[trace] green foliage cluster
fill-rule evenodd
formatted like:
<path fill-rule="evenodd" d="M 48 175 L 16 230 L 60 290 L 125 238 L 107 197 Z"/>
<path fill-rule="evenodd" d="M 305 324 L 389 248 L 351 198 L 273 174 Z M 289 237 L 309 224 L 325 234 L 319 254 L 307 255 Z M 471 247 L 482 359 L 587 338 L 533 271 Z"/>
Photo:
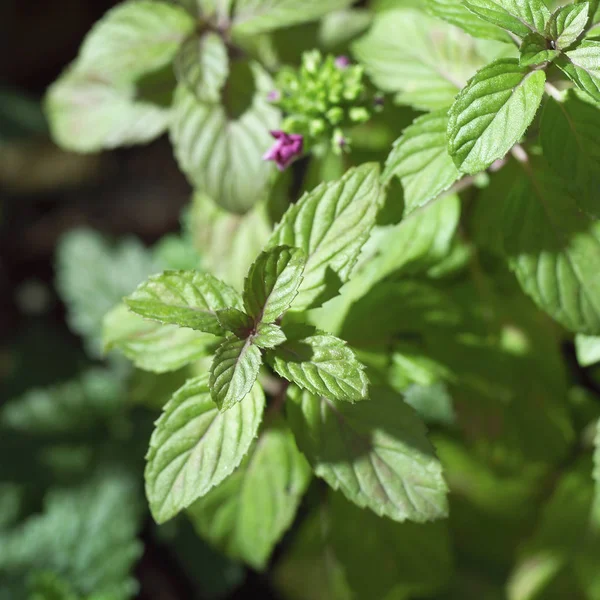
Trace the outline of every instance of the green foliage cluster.
<path fill-rule="evenodd" d="M 88 152 L 148 141 L 168 130 L 177 161 L 196 191 L 181 234 L 148 251 L 128 241 L 115 251 L 116 270 L 97 259 L 91 273 L 80 258 L 92 259 L 100 241 L 90 232 L 65 240 L 60 253 L 59 283 L 70 310 L 70 325 L 85 337 L 91 352 L 109 351 L 110 386 L 116 381 L 128 391 L 101 398 L 93 381 L 108 375 L 94 371 L 63 387 L 31 393 L 4 408 L 1 421 L 12 431 L 46 435 L 104 423 L 118 440 L 125 423 L 135 423 L 134 402 L 161 412 L 150 438 L 145 467 L 146 495 L 154 521 L 162 524 L 182 512 L 201 538 L 230 558 L 266 570 L 279 540 L 289 531 L 271 574 L 275 586 L 290 600 L 397 600 L 413 598 L 598 599 L 600 592 L 600 243 L 600 8 L 598 0 L 570 3 L 539 0 L 377 0 L 367 10 L 350 8 L 347 0 L 181 0 L 134 0 L 115 7 L 89 33 L 76 60 L 48 91 L 47 110 L 55 140 L 69 149 Z M 127 598 L 133 592 L 126 573 L 137 555 L 135 515 L 109 516 L 120 489 L 109 455 L 82 487 L 48 491 L 43 513 L 16 525 L 20 487 L 11 485 L 0 499 L 7 522 L 7 571 L 33 563 L 32 597 Z M 89 552 L 107 552 L 117 543 L 123 559 L 111 574 L 96 574 L 84 560 L 62 564 L 62 552 L 45 539 L 73 501 L 80 521 L 101 531 Z M 305 167 L 294 170 L 304 193 L 263 157 L 282 122 L 286 133 L 317 137 L 323 132 L 354 140 L 351 153 L 306 148 Z M 334 101 L 342 84 L 348 117 L 335 124 L 327 101 L 318 109 L 329 119 L 324 131 L 295 130 L 301 109 L 313 123 L 320 100 Z M 382 112 L 365 111 L 362 74 L 387 97 Z M 356 64 L 338 72 L 335 54 L 351 54 Z M 278 102 L 269 99 L 278 72 L 285 96 Z M 25 548 L 32 536 L 40 539 L 38 554 Z M 304 78 L 302 69 L 332 75 Z M 333 54 L 323 59 L 316 46 Z"/>

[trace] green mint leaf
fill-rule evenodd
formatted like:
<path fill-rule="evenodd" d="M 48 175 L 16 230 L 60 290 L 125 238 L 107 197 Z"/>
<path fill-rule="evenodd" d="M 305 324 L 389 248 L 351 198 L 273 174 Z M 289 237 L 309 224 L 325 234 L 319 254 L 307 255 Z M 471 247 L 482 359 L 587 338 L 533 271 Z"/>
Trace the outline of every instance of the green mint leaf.
<path fill-rule="evenodd" d="M 587 367 L 600 362 L 600 337 L 596 336 L 588 336 L 579 334 L 575 336 L 575 344 L 577 359 L 580 366 Z"/>
<path fill-rule="evenodd" d="M 210 386 L 211 396 L 221 411 L 226 411 L 244 399 L 254 386 L 262 362 L 262 358 L 259 348 L 253 344 L 251 338 L 239 339 L 232 336 L 225 339 L 217 349 L 210 370 Z"/>
<path fill-rule="evenodd" d="M 105 352 L 115 349 L 120 351 L 140 369 L 157 373 L 163 373 L 178 370 L 186 365 L 210 354 L 217 340 L 213 335 L 174 325 L 166 325 L 145 319 L 129 310 L 125 304 L 121 303 L 105 315 L 103 327 L 103 347 Z"/>
<path fill-rule="evenodd" d="M 584 211 L 595 217 L 600 216 L 600 206 L 597 200 L 597 195 L 600 183 L 600 112 L 597 107 L 578 97 L 574 92 L 569 92 L 562 103 L 552 98 L 548 99 L 543 111 L 540 126 L 540 139 L 546 160 L 553 171 L 567 181 L 577 185 L 577 205 Z"/>
<path fill-rule="evenodd" d="M 95 358 L 101 354 L 102 323 L 105 314 L 121 301 L 122 297 L 134 290 L 137 285 L 158 269 L 150 252 L 135 238 L 127 238 L 114 245 L 109 244 L 107 240 L 97 232 L 90 229 L 75 229 L 61 237 L 58 247 L 56 262 L 56 286 L 67 307 L 67 321 L 71 330 L 84 338 L 86 349 Z"/>
<path fill-rule="evenodd" d="M 546 25 L 550 17 L 550 13 L 543 0 L 463 0 L 468 9 L 487 21 L 512 32 L 523 38 L 531 32 L 544 33 Z"/>
<path fill-rule="evenodd" d="M 235 308 L 226 308 L 217 311 L 216 315 L 219 323 L 223 329 L 234 334 L 239 338 L 247 338 L 254 326 L 254 321 L 245 313 Z"/>
<path fill-rule="evenodd" d="M 581 89 L 588 93 L 596 102 L 600 102 L 600 41 L 584 40 L 581 44 L 574 49 L 567 52 L 557 63 L 563 72 Z"/>
<path fill-rule="evenodd" d="M 575 43 L 584 30 L 588 21 L 590 4 L 586 3 L 572 4 L 557 8 L 549 20 L 546 31 L 549 37 L 555 42 L 556 48 L 563 50 Z"/>
<path fill-rule="evenodd" d="M 273 172 L 272 165 L 263 160 L 263 155 L 273 142 L 268 130 L 277 130 L 281 114 L 267 99 L 268 91 L 273 89 L 274 85 L 267 73 L 256 63 L 251 63 L 255 92 L 250 106 L 238 117 L 231 117 L 222 103 L 202 102 L 187 85 L 180 83 L 175 92 L 171 130 L 171 139 L 179 165 L 197 191 L 207 194 L 227 210 L 239 213 L 246 212 L 266 195 Z M 232 82 L 233 75 L 227 81 Z"/>
<path fill-rule="evenodd" d="M 365 67 L 366 71 L 377 87 L 385 91 L 397 93 L 396 102 L 409 105 L 420 110 L 435 110 L 445 108 L 451 104 L 458 91 L 465 85 L 467 81 L 486 61 L 478 53 L 473 39 L 458 29 L 430 17 L 419 11 L 410 9 L 401 9 L 382 12 L 376 15 L 371 29 L 352 46 L 354 55 Z"/>
<path fill-rule="evenodd" d="M 277 246 L 261 253 L 250 268 L 244 287 L 244 303 L 247 313 L 257 322 L 272 323 L 284 314 L 290 307 L 297 294 L 302 281 L 302 275 L 306 262 L 306 257 L 303 250 L 286 246 Z"/>
<path fill-rule="evenodd" d="M 189 234 L 201 257 L 203 268 L 237 289 L 242 289 L 245 278 L 253 260 L 263 249 L 270 236 L 272 229 L 267 213 L 265 202 L 261 202 L 243 216 L 228 212 L 218 206 L 207 196 L 195 193 L 189 219 Z"/>
<path fill-rule="evenodd" d="M 257 433 L 261 421 L 265 403 L 264 395 L 259 385 L 255 385 L 246 398 L 226 412 L 220 412 L 210 396 L 208 375 L 203 375 L 187 382 L 166 405 L 151 437 L 145 473 L 146 491 L 153 517 L 159 523 L 167 521 L 229 476 L 241 462 L 248 451 Z"/>
<path fill-rule="evenodd" d="M 597 275 L 600 270 L 600 223 L 584 214 L 579 210 L 573 197 L 573 191 L 568 183 L 555 177 L 545 166 L 536 164 L 534 170 L 522 174 L 515 184 L 506 201 L 503 224 L 504 248 L 510 263 L 523 289 L 539 306 L 567 328 L 575 332 L 591 335 L 600 335 L 600 280 Z"/>
<path fill-rule="evenodd" d="M 330 541 L 332 552 L 344 567 L 347 579 L 356 598 L 430 598 L 446 589 L 454 575 L 451 539 L 447 522 L 421 523 L 405 522 L 401 523 L 382 518 L 349 502 L 340 493 L 330 494 Z M 395 596 L 398 589 L 402 589 L 402 595 Z M 388 560 L 393 555 L 394 561 Z"/>
<path fill-rule="evenodd" d="M 287 338 L 284 332 L 278 325 L 269 323 L 260 323 L 257 328 L 257 330 L 252 339 L 253 344 L 263 349 L 271 349 L 285 342 Z"/>
<path fill-rule="evenodd" d="M 544 71 L 532 71 L 520 66 L 516 59 L 500 59 L 480 70 L 470 81 L 457 97 L 449 113 L 448 136 L 449 152 L 458 168 L 465 173 L 474 174 L 487 169 L 495 160 L 503 158 L 506 154 L 523 135 L 532 121 L 540 105 L 544 91 L 545 75 Z"/>
<path fill-rule="evenodd" d="M 220 103 L 221 93 L 229 75 L 229 60 L 226 46 L 221 36 L 214 32 L 209 31 L 200 36 L 189 37 L 182 46 L 175 60 L 174 67 L 178 81 L 184 85 L 201 101 L 212 103 Z"/>
<path fill-rule="evenodd" d="M 426 7 L 429 13 L 436 17 L 440 18 L 455 26 L 461 28 L 472 36 L 479 38 L 497 40 L 502 42 L 511 43 L 511 38 L 504 30 L 480 18 L 475 14 L 466 8 L 462 0 L 426 0 Z"/>
<path fill-rule="evenodd" d="M 352 4 L 352 0 L 236 0 L 233 14 L 233 35 L 240 35 L 245 36 L 254 35 L 300 23 L 316 20 L 330 12 L 347 7 Z"/>
<path fill-rule="evenodd" d="M 446 137 L 448 123 L 447 110 L 433 112 L 417 118 L 412 125 L 405 129 L 403 135 L 395 142 L 392 150 L 386 161 L 383 178 L 387 182 L 393 175 L 400 178 L 404 189 L 405 215 L 428 202 L 450 187 L 459 177 L 459 173 L 448 153 Z"/>
<path fill-rule="evenodd" d="M 576 4 L 585 3 L 589 5 L 588 16 L 588 21 L 586 24 L 586 35 L 597 35 L 595 28 L 600 22 L 600 0 L 576 0 Z"/>
<path fill-rule="evenodd" d="M 297 339 L 293 337 L 267 354 L 267 359 L 280 376 L 312 393 L 348 402 L 353 402 L 368 398 L 368 388 L 369 382 L 362 365 L 344 341 L 334 336 L 317 332 L 315 335 L 304 336 Z"/>
<path fill-rule="evenodd" d="M 378 166 L 370 163 L 349 170 L 340 180 L 322 184 L 304 196 L 287 210 L 268 242 L 268 248 L 283 245 L 299 248 L 304 251 L 306 258 L 303 280 L 292 306 L 293 310 L 302 310 L 318 306 L 335 295 L 343 283 L 347 281 L 374 224 L 382 195 Z"/>
<path fill-rule="evenodd" d="M 319 24 L 319 41 L 321 46 L 326 50 L 334 51 L 342 46 L 346 46 L 364 32 L 369 26 L 372 20 L 372 15 L 370 10 L 366 8 L 350 8 L 346 9 L 341 9 L 324 15 Z"/>
<path fill-rule="evenodd" d="M 148 73 L 159 70 L 172 62 L 182 42 L 194 30 L 195 22 L 186 11 L 172 4 L 165 2 L 150 0 L 138 0 L 134 2 L 125 2 L 108 11 L 101 20 L 96 23 L 86 37 L 81 47 L 77 61 L 78 69 L 86 72 L 108 75 L 111 81 L 122 81 L 133 82 Z"/>
<path fill-rule="evenodd" d="M 275 546 L 283 534 L 291 525 L 302 497 L 311 478 L 310 467 L 297 448 L 292 433 L 281 423 L 277 421 L 263 431 L 243 462 L 231 476 L 190 507 L 188 513 L 198 533 L 232 558 L 240 559 L 259 571 L 264 569 Z"/>
<path fill-rule="evenodd" d="M 446 488 L 442 475 L 442 468 L 426 436 L 425 428 L 412 408 L 405 404 L 400 397 L 382 390 L 372 393 L 371 401 L 351 404 L 326 399 L 292 387 L 288 392 L 287 414 L 299 447 L 312 465 L 315 473 L 335 489 L 339 489 L 349 500 L 361 507 L 367 507 L 379 515 L 398 521 L 408 520 L 422 522 L 443 518 L 447 513 Z"/>
<path fill-rule="evenodd" d="M 532 66 L 541 64 L 545 62 L 551 62 L 557 58 L 561 53 L 557 50 L 548 47 L 548 43 L 545 37 L 537 33 L 531 33 L 524 37 L 520 49 L 520 55 L 519 64 L 522 66 Z"/>
<path fill-rule="evenodd" d="M 195 271 L 166 271 L 161 274 L 153 276 L 143 283 L 129 296 L 125 300 L 126 305 L 134 312 L 144 317 L 164 323 L 187 327 L 215 335 L 224 335 L 224 330 L 219 323 L 216 314 L 217 310 L 232 307 L 241 307 L 241 299 L 237 292 L 211 275 Z"/>

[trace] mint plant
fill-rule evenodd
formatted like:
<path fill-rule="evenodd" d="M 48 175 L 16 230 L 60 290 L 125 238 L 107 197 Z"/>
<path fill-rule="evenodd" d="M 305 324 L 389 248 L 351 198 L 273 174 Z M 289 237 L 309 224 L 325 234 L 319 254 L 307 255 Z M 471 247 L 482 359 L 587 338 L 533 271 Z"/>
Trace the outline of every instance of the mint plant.
<path fill-rule="evenodd" d="M 55 140 L 69 150 L 92 152 L 146 142 L 168 131 L 177 163 L 195 190 L 181 233 L 133 269 L 136 282 L 106 309 L 101 336 L 104 351 L 120 350 L 136 367 L 125 378 L 144 372 L 159 392 L 146 403 L 162 410 L 151 435 L 145 469 L 146 498 L 158 525 L 183 514 L 212 546 L 257 570 L 268 569 L 276 545 L 290 532 L 272 576 L 285 597 L 349 599 L 598 597 L 599 516 L 600 330 L 600 7 L 597 0 L 570 3 L 539 0 L 443 0 L 375 2 L 367 9 L 350 8 L 348 0 L 231 2 L 136 0 L 117 5 L 90 31 L 75 61 L 49 90 L 46 107 Z M 71 322 L 98 352 L 98 312 L 90 319 L 78 315 Z M 69 298 L 83 300 L 77 277 L 63 277 Z"/>

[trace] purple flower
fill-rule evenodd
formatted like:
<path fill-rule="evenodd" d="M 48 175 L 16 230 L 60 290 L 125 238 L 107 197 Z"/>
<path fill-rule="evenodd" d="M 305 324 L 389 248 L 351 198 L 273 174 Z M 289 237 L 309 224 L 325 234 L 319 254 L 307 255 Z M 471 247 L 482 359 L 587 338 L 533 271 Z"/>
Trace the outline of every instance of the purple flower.
<path fill-rule="evenodd" d="M 334 62 L 335 66 L 339 69 L 344 69 L 348 67 L 351 63 L 350 59 L 346 56 L 345 55 L 341 55 L 337 57 L 336 58 Z"/>
<path fill-rule="evenodd" d="M 268 92 L 267 96 L 267 100 L 271 102 L 278 102 L 281 98 L 281 93 L 277 90 L 272 90 Z"/>
<path fill-rule="evenodd" d="M 280 130 L 269 132 L 276 141 L 272 147 L 263 155 L 263 160 L 274 161 L 277 167 L 280 171 L 284 171 L 296 158 L 302 154 L 303 148 L 303 136 L 299 134 L 288 134 Z"/>

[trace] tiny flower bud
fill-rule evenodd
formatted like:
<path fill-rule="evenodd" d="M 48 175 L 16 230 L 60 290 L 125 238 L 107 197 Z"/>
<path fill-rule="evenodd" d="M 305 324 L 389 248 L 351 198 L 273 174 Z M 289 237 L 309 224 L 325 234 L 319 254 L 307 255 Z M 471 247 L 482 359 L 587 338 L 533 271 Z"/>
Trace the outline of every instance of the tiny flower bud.
<path fill-rule="evenodd" d="M 272 161 L 276 163 L 277 168 L 281 171 L 285 170 L 294 160 L 302 154 L 303 148 L 303 136 L 296 134 L 288 134 L 280 130 L 270 132 L 272 136 L 276 140 L 274 144 L 263 156 L 263 160 Z"/>
<path fill-rule="evenodd" d="M 277 102 L 281 100 L 281 94 L 279 90 L 272 90 L 268 92 L 267 96 L 267 100 L 271 102 Z"/>
<path fill-rule="evenodd" d="M 339 55 L 335 60 L 335 66 L 339 69 L 344 69 L 348 67 L 351 63 L 350 59 L 347 56 L 343 55 Z"/>

